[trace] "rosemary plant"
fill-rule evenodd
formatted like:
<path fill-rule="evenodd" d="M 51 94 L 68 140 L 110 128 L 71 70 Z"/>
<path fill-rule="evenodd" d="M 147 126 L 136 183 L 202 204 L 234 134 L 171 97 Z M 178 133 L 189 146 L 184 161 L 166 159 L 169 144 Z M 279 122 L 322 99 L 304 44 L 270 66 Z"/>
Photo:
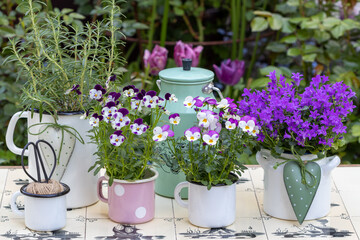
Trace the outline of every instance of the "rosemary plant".
<path fill-rule="evenodd" d="M 107 78 L 114 74 L 121 74 L 117 70 L 125 62 L 118 47 L 123 44 L 119 37 L 119 31 L 121 12 L 115 0 L 102 0 L 103 9 L 106 13 L 102 21 L 90 22 L 86 23 L 83 28 L 76 26 L 66 26 L 60 17 L 60 13 L 50 12 L 45 13 L 34 7 L 34 3 L 43 3 L 31 0 L 27 0 L 23 3 L 27 10 L 26 17 L 29 23 L 25 39 L 10 39 L 10 46 L 11 54 L 6 61 L 16 61 L 20 67 L 22 76 L 26 78 L 21 97 L 25 110 L 30 110 L 38 109 L 40 113 L 47 112 L 55 115 L 61 111 L 77 111 L 86 110 L 91 107 L 91 103 L 87 97 L 90 89 L 102 79 Z"/>

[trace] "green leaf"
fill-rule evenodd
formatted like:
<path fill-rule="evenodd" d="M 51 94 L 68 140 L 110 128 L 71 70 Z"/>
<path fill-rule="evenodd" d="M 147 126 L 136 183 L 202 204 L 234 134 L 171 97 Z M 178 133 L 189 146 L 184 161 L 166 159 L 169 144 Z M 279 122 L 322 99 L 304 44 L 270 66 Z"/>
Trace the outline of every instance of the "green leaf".
<path fill-rule="evenodd" d="M 273 30 L 277 30 L 281 29 L 281 28 L 283 24 L 283 20 L 281 15 L 277 14 L 273 14 L 272 16 L 268 18 L 268 21 L 271 29 Z"/>
<path fill-rule="evenodd" d="M 291 35 L 284 37 L 279 41 L 285 43 L 289 43 L 291 44 L 296 42 L 297 40 L 296 36 L 294 35 Z"/>
<path fill-rule="evenodd" d="M 268 50 L 274 52 L 285 52 L 287 48 L 287 45 L 285 44 L 280 43 L 276 42 L 271 42 L 266 46 L 266 50 Z"/>
<path fill-rule="evenodd" d="M 174 7 L 174 11 L 175 15 L 180 16 L 184 15 L 184 10 L 178 7 Z"/>
<path fill-rule="evenodd" d="M 340 36 L 344 35 L 344 34 L 346 30 L 346 28 L 341 24 L 336 26 L 330 31 L 334 38 L 338 39 Z"/>
<path fill-rule="evenodd" d="M 205 167 L 205 171 L 208 173 L 210 173 L 212 169 L 209 165 L 206 165 Z"/>
<path fill-rule="evenodd" d="M 285 67 L 279 67 L 282 72 L 284 76 L 289 77 L 293 76 L 292 75 L 292 72 L 289 68 Z"/>
<path fill-rule="evenodd" d="M 75 10 L 68 8 L 63 8 L 61 11 L 61 13 L 65 15 L 73 12 Z"/>
<path fill-rule="evenodd" d="M 0 13 L 0 25 L 5 25 L 6 27 L 9 23 L 7 16 L 3 15 L 1 11 Z"/>
<path fill-rule="evenodd" d="M 308 44 L 306 44 L 303 48 L 304 51 L 303 52 L 304 54 L 315 53 L 320 53 L 321 51 L 321 49 L 316 46 Z"/>
<path fill-rule="evenodd" d="M 323 21 L 323 25 L 326 29 L 330 29 L 336 25 L 340 24 L 341 20 L 340 20 L 337 18 L 331 17 L 327 17 L 329 18 L 325 18 Z"/>
<path fill-rule="evenodd" d="M 287 55 L 290 56 L 297 56 L 301 54 L 301 50 L 298 48 L 289 48 L 287 52 Z"/>
<path fill-rule="evenodd" d="M 291 34 L 289 33 L 293 33 L 296 29 L 296 28 L 293 24 L 288 21 L 288 19 L 284 18 L 283 19 L 283 25 L 281 29 L 281 32 Z"/>
<path fill-rule="evenodd" d="M 138 29 L 145 30 L 143 29 L 148 29 L 149 28 L 146 24 L 138 22 L 137 22 L 133 24 L 133 28 Z"/>
<path fill-rule="evenodd" d="M 303 56 L 302 55 L 302 59 L 306 62 L 313 62 L 315 59 L 317 55 L 318 54 L 315 53 L 311 54 L 307 54 Z"/>
<path fill-rule="evenodd" d="M 302 22 L 307 20 L 309 18 L 303 17 L 297 17 L 289 19 L 290 24 L 291 23 L 298 24 Z"/>
<path fill-rule="evenodd" d="M 253 14 L 259 16 L 267 17 L 271 17 L 273 14 L 271 12 L 265 11 L 254 11 Z"/>
<path fill-rule="evenodd" d="M 0 28 L 0 36 L 6 37 L 11 38 L 9 37 L 14 37 L 15 35 L 15 31 L 12 27 L 8 26 L 3 26 L 1 27 Z"/>
<path fill-rule="evenodd" d="M 276 153 L 281 154 L 284 152 L 283 148 L 282 148 L 277 145 L 276 144 L 275 149 Z"/>
<path fill-rule="evenodd" d="M 268 23 L 265 18 L 261 17 L 255 17 L 251 22 L 251 24 L 250 22 L 252 32 L 260 32 L 266 30 L 268 27 Z"/>
<path fill-rule="evenodd" d="M 308 1 L 310 2 L 306 2 L 304 5 L 305 8 L 315 8 L 316 7 L 316 3 L 313 1 Z"/>
<path fill-rule="evenodd" d="M 352 19 L 346 18 L 348 19 L 343 20 L 341 24 L 348 30 L 357 29 L 355 28 L 360 29 L 360 22 L 356 21 Z"/>
<path fill-rule="evenodd" d="M 301 25 L 300 25 L 302 29 L 318 29 L 320 24 L 320 20 L 318 19 L 312 19 L 314 20 L 306 21 L 302 21 Z"/>
<path fill-rule="evenodd" d="M 68 15 L 72 18 L 77 19 L 85 19 L 85 16 L 82 15 L 78 13 L 70 13 L 70 15 Z"/>
<path fill-rule="evenodd" d="M 315 31 L 314 36 L 315 40 L 319 43 L 325 42 L 325 41 L 329 40 L 331 36 L 330 35 L 330 34 L 325 31 Z"/>
<path fill-rule="evenodd" d="M 292 6 L 299 6 L 299 1 L 297 0 L 288 0 L 286 3 L 287 5 Z"/>
<path fill-rule="evenodd" d="M 356 137 L 360 137 L 360 125 L 353 125 L 351 129 L 351 131 L 352 135 Z"/>
<path fill-rule="evenodd" d="M 299 40 L 304 41 L 310 39 L 313 35 L 313 30 L 302 29 L 297 31 L 297 36 Z"/>
<path fill-rule="evenodd" d="M 72 23 L 73 19 L 73 18 L 67 15 L 66 14 L 63 18 L 66 25 L 70 25 Z"/>
<path fill-rule="evenodd" d="M 251 90 L 252 89 L 259 88 L 263 88 L 267 86 L 270 80 L 268 79 L 270 78 L 262 77 L 264 78 L 259 78 L 252 81 L 250 85 Z"/>
<path fill-rule="evenodd" d="M 273 66 L 268 66 L 260 69 L 260 73 L 262 76 L 266 76 L 267 75 L 271 72 L 276 71 L 276 76 L 279 77 L 281 73 L 282 74 L 283 74 L 282 70 L 280 68 Z"/>

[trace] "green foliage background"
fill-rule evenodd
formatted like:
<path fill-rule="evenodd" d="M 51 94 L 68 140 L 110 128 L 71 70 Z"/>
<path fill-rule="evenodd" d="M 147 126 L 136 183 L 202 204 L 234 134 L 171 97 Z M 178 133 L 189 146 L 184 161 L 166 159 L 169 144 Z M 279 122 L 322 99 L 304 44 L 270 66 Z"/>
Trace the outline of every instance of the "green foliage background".
<path fill-rule="evenodd" d="M 128 63 L 124 77 L 125 81 L 137 84 L 141 82 L 149 89 L 156 88 L 154 84 L 156 77 L 150 77 L 144 80 L 144 71 L 142 56 L 145 49 L 151 50 L 156 43 L 165 46 L 169 51 L 168 67 L 174 67 L 173 54 L 173 46 L 176 41 L 199 43 L 204 46 L 199 66 L 213 70 L 212 64 L 220 65 L 221 61 L 228 58 L 245 60 L 246 71 L 241 81 L 231 89 L 216 81 L 216 85 L 224 90 L 224 95 L 239 98 L 244 87 L 261 89 L 269 83 L 266 77 L 269 71 L 275 70 L 289 78 L 292 72 L 299 71 L 303 73 L 305 78 L 304 87 L 316 73 L 330 76 L 331 81 L 342 81 L 351 87 L 359 97 L 360 77 L 360 16 L 353 13 L 357 1 L 351 0 L 337 1 L 325 0 L 277 0 L 273 1 L 263 0 L 206 0 L 129 0 L 120 4 L 122 12 L 126 17 L 121 24 L 121 30 L 127 37 L 125 46 L 122 50 Z M 8 53 L 2 51 L 8 44 L 7 37 L 24 37 L 24 30 L 23 11 L 17 7 L 21 0 L 0 1 L 0 43 L 1 47 L 0 66 L 0 164 L 14 164 L 15 156 L 8 151 L 4 143 L 7 124 L 12 114 L 21 109 L 18 95 L 24 81 L 21 77 L 17 79 L 17 70 L 15 64 L 1 64 Z M 43 9 L 43 11 L 59 7 L 63 13 L 63 20 L 68 24 L 82 25 L 87 21 L 93 21 L 103 14 L 98 0 L 53 1 L 53 5 L 44 0 L 48 7 Z M 360 136 L 359 99 L 354 99 L 357 107 L 347 121 L 348 131 L 341 146 L 334 146 L 338 149 L 334 153 L 339 154 L 343 163 L 360 163 Z M 15 139 L 18 145 L 25 145 L 25 126 L 19 126 Z M 255 163 L 254 158 L 249 158 L 247 163 Z"/>

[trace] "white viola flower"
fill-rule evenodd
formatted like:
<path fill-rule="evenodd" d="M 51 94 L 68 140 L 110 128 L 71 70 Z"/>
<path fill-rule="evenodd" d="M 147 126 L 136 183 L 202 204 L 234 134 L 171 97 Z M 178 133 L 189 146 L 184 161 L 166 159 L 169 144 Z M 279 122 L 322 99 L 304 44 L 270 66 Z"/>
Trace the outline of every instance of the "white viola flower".
<path fill-rule="evenodd" d="M 96 113 L 94 113 L 90 119 L 89 121 L 90 125 L 94 127 L 98 127 L 99 126 L 99 122 L 103 119 L 103 116 L 99 115 Z"/>
<path fill-rule="evenodd" d="M 200 128 L 195 126 L 196 127 L 192 127 L 188 129 L 184 132 L 184 134 L 186 137 L 188 141 L 192 142 L 197 140 L 200 139 L 201 135 L 201 133 L 200 135 L 201 130 Z"/>
<path fill-rule="evenodd" d="M 149 108 L 155 108 L 159 103 L 159 98 L 160 97 L 156 96 L 156 92 L 152 90 L 148 92 L 147 92 L 145 96 L 144 96 L 142 100 L 144 105 L 145 106 Z"/>
<path fill-rule="evenodd" d="M 170 116 L 171 112 L 169 110 L 165 110 L 165 112 L 164 113 L 169 116 Z"/>
<path fill-rule="evenodd" d="M 194 98 L 190 96 L 187 96 L 184 101 L 183 103 L 185 107 L 190 108 L 195 104 L 196 100 L 194 100 Z"/>
<path fill-rule="evenodd" d="M 202 138 L 206 144 L 211 145 L 215 145 L 217 142 L 219 138 L 219 133 L 215 132 L 217 131 L 210 131 L 204 134 Z"/>
<path fill-rule="evenodd" d="M 227 129 L 231 130 L 236 129 L 238 122 L 238 121 L 232 118 L 231 118 L 227 121 L 226 121 L 225 125 L 226 129 Z"/>
<path fill-rule="evenodd" d="M 217 108 L 228 108 L 229 107 L 229 103 L 227 99 L 225 98 L 223 99 L 219 102 L 218 103 Z"/>
<path fill-rule="evenodd" d="M 115 146 L 119 146 L 124 142 L 125 138 L 122 134 L 122 131 L 115 131 L 113 135 L 112 133 L 110 136 L 110 143 Z"/>
<path fill-rule="evenodd" d="M 210 127 L 215 128 L 217 124 L 218 120 L 218 118 L 216 114 L 213 111 L 209 110 L 201 110 L 201 111 L 197 113 L 197 117 L 199 121 L 199 126 L 202 127 L 206 128 Z"/>
<path fill-rule="evenodd" d="M 259 127 L 257 126 L 255 126 L 253 130 L 250 132 L 248 133 L 253 136 L 257 136 L 258 133 L 259 135 Z"/>
<path fill-rule="evenodd" d="M 169 122 L 174 125 L 178 125 L 180 122 L 180 115 L 177 113 L 170 115 L 169 118 Z"/>
<path fill-rule="evenodd" d="M 113 115 L 114 119 L 114 121 L 112 123 L 112 127 L 115 129 L 119 130 L 123 127 L 130 124 L 130 118 L 126 116 L 129 112 L 126 108 L 122 108 L 118 110 L 118 112 Z"/>
<path fill-rule="evenodd" d="M 123 88 L 123 92 L 124 96 L 128 97 L 132 97 L 133 96 L 138 92 L 139 92 L 139 88 L 138 90 L 134 85 L 130 85 L 128 86 L 127 86 Z"/>
<path fill-rule="evenodd" d="M 250 133 L 254 128 L 256 124 L 256 119 L 252 117 L 246 116 L 242 118 L 241 119 L 239 122 L 239 127 L 245 132 L 246 132 Z"/>
<path fill-rule="evenodd" d="M 143 119 L 141 118 L 139 118 L 135 120 L 134 123 L 130 125 L 130 128 L 133 134 L 140 135 L 146 132 L 149 127 L 147 125 L 143 124 Z"/>
<path fill-rule="evenodd" d="M 176 98 L 175 94 L 171 94 L 170 98 L 168 99 L 172 102 L 177 102 L 178 100 L 178 98 Z"/>
<path fill-rule="evenodd" d="M 142 107 L 142 102 L 141 100 L 133 99 L 131 101 L 131 109 L 135 110 L 138 109 L 138 111 L 141 111 Z"/>
<path fill-rule="evenodd" d="M 114 92 L 110 92 L 107 99 L 106 98 L 106 102 L 115 102 L 120 98 L 121 94 L 121 93 Z"/>
<path fill-rule="evenodd" d="M 167 137 L 172 137 L 174 136 L 174 132 L 171 130 L 169 125 L 165 125 L 161 127 L 155 127 L 153 131 L 154 137 L 153 135 L 153 140 L 156 141 L 163 141 L 167 139 Z"/>
<path fill-rule="evenodd" d="M 115 102 L 109 102 L 104 106 L 106 107 L 103 107 L 101 112 L 104 117 L 113 116 L 113 114 L 115 114 L 117 110 Z"/>
<path fill-rule="evenodd" d="M 102 88 L 102 86 L 98 84 L 96 85 L 95 85 L 94 89 L 91 89 L 89 93 L 90 94 L 90 98 L 93 99 L 98 100 L 98 101 L 102 99 L 103 94 L 105 94 L 106 90 Z"/>

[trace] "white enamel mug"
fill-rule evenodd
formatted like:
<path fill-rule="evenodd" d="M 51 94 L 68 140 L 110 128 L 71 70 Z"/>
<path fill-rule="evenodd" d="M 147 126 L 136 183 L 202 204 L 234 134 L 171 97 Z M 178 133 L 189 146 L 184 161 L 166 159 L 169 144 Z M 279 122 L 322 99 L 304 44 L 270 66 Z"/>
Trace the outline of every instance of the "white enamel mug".
<path fill-rule="evenodd" d="M 39 231 L 52 231 L 60 229 L 66 226 L 66 194 L 71 190 L 66 184 L 62 183 L 65 191 L 55 194 L 41 195 L 28 193 L 26 190 L 27 185 L 25 185 L 18 191 L 13 194 L 10 202 L 11 210 L 16 214 L 25 218 L 25 223 L 26 227 L 32 230 Z M 25 211 L 20 211 L 17 206 L 16 201 L 20 194 L 24 196 Z"/>
<path fill-rule="evenodd" d="M 177 185 L 174 191 L 174 196 L 177 203 L 181 206 L 188 209 L 188 218 L 191 223 L 197 226 L 211 228 L 215 228 L 229 226 L 235 221 L 236 209 L 236 184 L 229 185 L 213 186 L 209 191 L 206 186 L 198 184 L 186 182 L 182 182 Z M 188 190 L 188 201 L 186 202 L 181 199 L 180 195 L 180 191 L 187 186 Z"/>

